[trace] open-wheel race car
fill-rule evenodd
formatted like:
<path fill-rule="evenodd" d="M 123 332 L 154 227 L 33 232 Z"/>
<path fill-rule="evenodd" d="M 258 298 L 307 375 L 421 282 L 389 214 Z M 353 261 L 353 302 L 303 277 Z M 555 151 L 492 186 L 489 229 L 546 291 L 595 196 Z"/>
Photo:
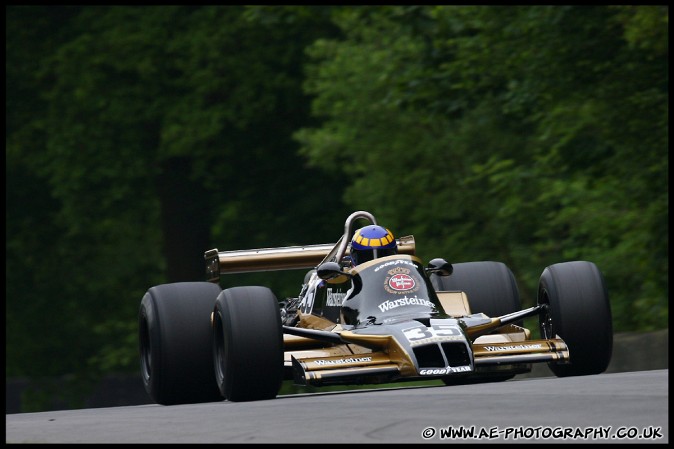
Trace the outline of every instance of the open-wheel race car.
<path fill-rule="evenodd" d="M 206 281 L 173 283 L 151 287 L 141 300 L 139 318 L 141 374 L 146 390 L 154 402 L 164 405 L 216 401 L 246 401 L 276 398 L 285 379 L 303 386 L 380 384 L 418 380 L 441 379 L 446 385 L 505 380 L 530 371 L 533 363 L 547 363 L 556 377 L 604 373 L 610 361 L 613 341 L 611 311 L 604 279 L 596 264 L 586 261 L 562 262 L 545 267 L 539 281 L 536 306 L 521 310 L 518 286 L 510 269 L 502 263 L 490 261 L 451 263 L 438 257 L 424 265 L 416 254 L 414 236 L 396 238 L 367 211 L 356 211 L 347 218 L 341 238 L 333 244 L 228 251 L 206 250 Z M 245 286 L 221 289 L 219 276 L 231 273 L 307 269 L 298 297 L 279 299 L 265 286 Z M 540 338 L 532 340 L 531 331 L 522 325 L 524 317 L 538 316 Z M 365 221 L 370 224 L 357 230 L 357 223 Z"/>

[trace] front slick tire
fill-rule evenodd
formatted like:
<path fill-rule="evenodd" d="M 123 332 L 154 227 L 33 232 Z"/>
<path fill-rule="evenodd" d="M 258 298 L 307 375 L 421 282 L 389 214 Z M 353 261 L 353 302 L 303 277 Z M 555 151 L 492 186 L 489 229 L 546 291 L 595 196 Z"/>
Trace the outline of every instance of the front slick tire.
<path fill-rule="evenodd" d="M 211 316 L 215 301 L 221 290 L 218 285 L 206 282 L 184 282 L 154 286 L 147 291 L 141 302 L 139 313 L 139 329 L 141 373 L 145 389 L 155 403 L 165 405 L 221 401 L 223 400 L 213 374 Z"/>
<path fill-rule="evenodd" d="M 266 287 L 249 286 L 230 288 L 222 291 L 216 300 L 213 327 L 214 336 L 213 355 L 216 381 L 223 396 L 230 401 L 249 401 L 271 399 L 275 398 L 280 389 L 283 378 L 283 336 L 278 301 L 274 294 Z"/>
<path fill-rule="evenodd" d="M 612 321 L 609 299 L 603 276 L 594 263 L 583 261 L 574 261 L 550 265 L 543 272 L 539 281 L 538 296 L 538 304 L 548 304 L 548 314 L 540 316 L 540 329 L 542 338 L 554 338 L 557 334 L 569 347 L 570 364 L 548 363 L 551 370 L 557 377 L 575 376 L 599 374 L 605 371 L 611 359 L 613 342 Z"/>

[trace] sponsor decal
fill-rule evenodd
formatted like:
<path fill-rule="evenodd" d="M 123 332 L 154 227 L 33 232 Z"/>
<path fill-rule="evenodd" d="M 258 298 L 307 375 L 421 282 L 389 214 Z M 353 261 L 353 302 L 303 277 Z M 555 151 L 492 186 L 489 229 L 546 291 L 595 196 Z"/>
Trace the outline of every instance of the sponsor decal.
<path fill-rule="evenodd" d="M 378 272 L 379 270 L 389 266 L 396 265 L 407 265 L 414 266 L 414 263 L 408 260 L 402 260 L 398 260 L 390 261 L 383 264 L 379 266 L 374 269 L 374 272 Z"/>
<path fill-rule="evenodd" d="M 300 303 L 299 307 L 302 312 L 303 313 L 307 314 L 311 313 L 311 312 L 313 308 L 315 295 L 315 290 L 312 290 L 307 293 L 303 298 Z"/>
<path fill-rule="evenodd" d="M 341 306 L 346 295 L 346 292 L 334 292 L 332 288 L 328 288 L 327 293 L 326 306 Z"/>
<path fill-rule="evenodd" d="M 413 278 L 406 274 L 397 274 L 389 278 L 388 284 L 393 290 L 400 291 L 406 291 L 410 290 L 415 287 L 416 284 Z"/>
<path fill-rule="evenodd" d="M 444 375 L 454 373 L 463 372 L 467 372 L 471 371 L 470 366 L 464 366 L 452 367 L 448 366 L 444 368 L 436 368 L 422 369 L 419 371 L 420 375 Z"/>
<path fill-rule="evenodd" d="M 521 344 L 523 345 L 503 346 L 485 346 L 484 349 L 488 351 L 509 351 L 513 350 L 532 349 L 542 349 L 542 344 Z"/>
<path fill-rule="evenodd" d="M 341 359 L 331 360 L 316 360 L 315 363 L 320 366 L 329 365 L 336 365 L 352 363 L 358 363 L 371 362 L 373 357 L 354 357 L 352 358 Z"/>
<path fill-rule="evenodd" d="M 384 287 L 387 292 L 396 294 L 411 293 L 418 290 L 419 287 L 413 277 L 408 274 L 412 271 L 410 269 L 401 267 L 396 267 L 388 271 L 388 275 L 385 279 Z"/>
<path fill-rule="evenodd" d="M 433 303 L 427 299 L 419 298 L 415 295 L 414 297 L 405 297 L 393 300 L 387 300 L 378 306 L 381 311 L 385 312 L 398 307 L 405 306 L 416 305 L 420 305 L 432 308 L 435 307 Z"/>

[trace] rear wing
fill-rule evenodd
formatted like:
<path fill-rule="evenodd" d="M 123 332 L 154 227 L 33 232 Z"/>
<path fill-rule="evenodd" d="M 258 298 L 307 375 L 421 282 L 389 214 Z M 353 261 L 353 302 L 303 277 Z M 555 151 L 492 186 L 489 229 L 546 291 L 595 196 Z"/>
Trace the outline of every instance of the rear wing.
<path fill-rule="evenodd" d="M 206 279 L 210 282 L 218 283 L 222 274 L 244 273 L 266 271 L 301 269 L 313 269 L 322 263 L 330 255 L 334 255 L 337 244 L 319 244 L 314 245 L 227 251 L 220 251 L 216 248 L 206 251 L 204 255 L 206 266 Z M 399 253 L 404 254 L 415 255 L 415 238 L 411 235 L 396 239 Z M 347 247 L 346 254 L 350 253 Z"/>

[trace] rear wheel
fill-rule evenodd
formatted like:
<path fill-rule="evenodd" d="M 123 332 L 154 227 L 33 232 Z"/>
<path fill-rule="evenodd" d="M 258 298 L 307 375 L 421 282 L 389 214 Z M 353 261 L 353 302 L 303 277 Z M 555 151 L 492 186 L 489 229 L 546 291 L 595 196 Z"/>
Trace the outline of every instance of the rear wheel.
<path fill-rule="evenodd" d="M 156 403 L 166 405 L 218 401 L 223 400 L 213 375 L 212 346 L 212 336 L 210 317 L 216 299 L 221 290 L 218 285 L 207 282 L 186 282 L 159 285 L 149 289 L 142 299 L 139 312 L 139 333 L 141 374 L 146 391 Z"/>
<path fill-rule="evenodd" d="M 518 287 L 514 276 L 510 269 L 502 262 L 482 261 L 480 262 L 469 262 L 453 264 L 453 273 L 449 276 L 443 276 L 431 275 L 431 281 L 436 291 L 462 291 L 466 293 L 471 313 L 483 313 L 490 317 L 496 317 L 521 310 L 521 304 Z"/>
<path fill-rule="evenodd" d="M 214 323 L 213 322 L 214 342 L 212 355 L 214 362 L 216 381 L 222 395 L 230 401 L 247 401 L 269 399 L 275 398 L 280 389 L 283 378 L 283 336 L 278 301 L 274 294 L 267 287 L 250 286 L 230 288 L 222 291 L 215 302 Z"/>
<path fill-rule="evenodd" d="M 543 272 L 539 281 L 538 296 L 538 303 L 548 305 L 548 313 L 541 315 L 540 328 L 542 338 L 554 338 L 557 334 L 569 347 L 570 364 L 549 364 L 550 369 L 558 377 L 598 374 L 605 371 L 611 359 L 613 339 L 612 320 L 609 299 L 603 276 L 594 263 L 585 261 L 574 261 L 549 265 Z"/>

